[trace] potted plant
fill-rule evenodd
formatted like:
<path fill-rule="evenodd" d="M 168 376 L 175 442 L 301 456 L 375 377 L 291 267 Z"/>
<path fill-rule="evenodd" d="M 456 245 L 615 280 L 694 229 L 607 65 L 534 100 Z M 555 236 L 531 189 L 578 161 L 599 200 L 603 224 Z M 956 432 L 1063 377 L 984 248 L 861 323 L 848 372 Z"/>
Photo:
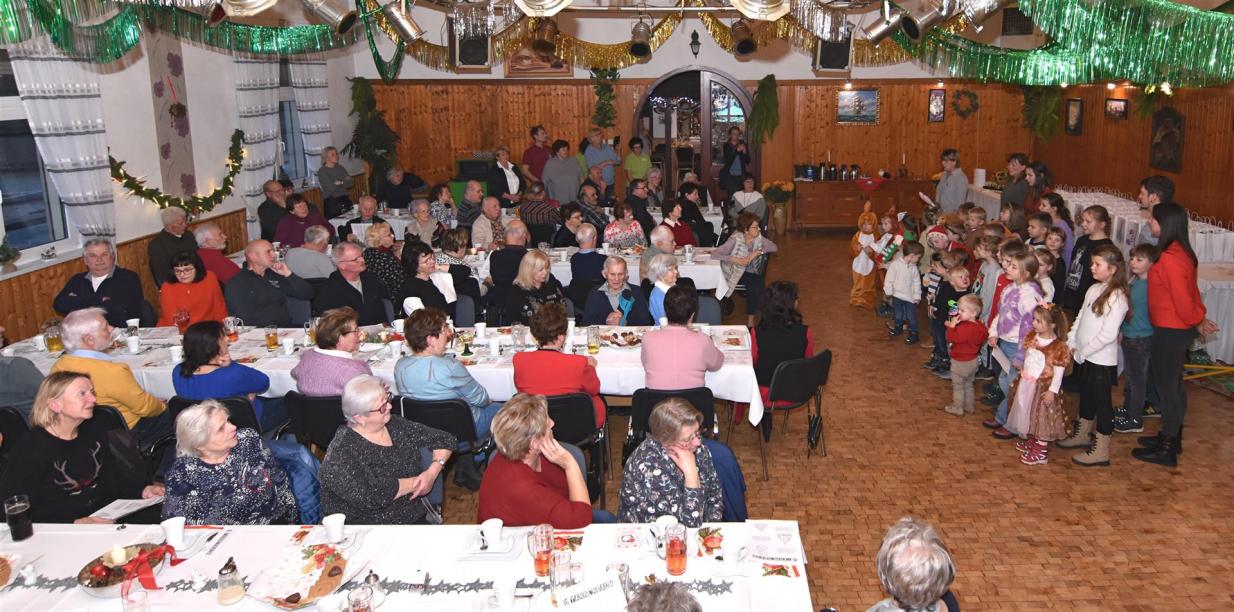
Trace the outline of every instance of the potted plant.
<path fill-rule="evenodd" d="M 787 220 L 786 204 L 794 192 L 795 186 L 792 181 L 771 181 L 762 185 L 762 192 L 764 196 L 772 206 L 772 219 L 776 235 L 783 235 L 786 230 Z"/>
<path fill-rule="evenodd" d="M 352 101 L 353 107 L 350 115 L 357 117 L 351 141 L 342 149 L 340 153 L 364 160 L 369 173 L 369 193 L 375 193 L 380 181 L 384 180 L 386 171 L 397 164 L 397 152 L 396 147 L 400 137 L 385 121 L 384 111 L 378 110 L 374 92 L 371 84 L 366 78 L 358 77 L 350 80 L 352 85 Z"/>
<path fill-rule="evenodd" d="M 7 273 L 16 272 L 16 261 L 20 258 L 21 252 L 10 244 L 6 234 L 0 241 L 0 272 Z"/>

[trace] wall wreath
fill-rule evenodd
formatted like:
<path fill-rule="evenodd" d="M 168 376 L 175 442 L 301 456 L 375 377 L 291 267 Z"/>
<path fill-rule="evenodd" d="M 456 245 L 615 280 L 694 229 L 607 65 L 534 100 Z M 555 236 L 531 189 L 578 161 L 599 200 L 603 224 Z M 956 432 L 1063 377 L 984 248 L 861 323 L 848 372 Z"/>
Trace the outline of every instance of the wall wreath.
<path fill-rule="evenodd" d="M 967 119 L 967 117 L 979 110 L 979 98 L 975 92 L 963 89 L 956 92 L 952 99 L 951 106 L 954 112 L 962 119 Z"/>
<path fill-rule="evenodd" d="M 170 196 L 157 189 L 146 187 L 144 179 L 132 176 L 124 168 L 125 163 L 109 156 L 110 171 L 111 177 L 136 197 L 153 202 L 162 210 L 171 206 L 180 207 L 190 214 L 197 214 L 210 211 L 233 193 L 234 179 L 241 169 L 244 155 L 243 144 L 243 131 L 238 129 L 233 132 L 226 167 L 227 171 L 222 180 L 220 186 L 207 195 L 195 195 L 185 198 Z"/>

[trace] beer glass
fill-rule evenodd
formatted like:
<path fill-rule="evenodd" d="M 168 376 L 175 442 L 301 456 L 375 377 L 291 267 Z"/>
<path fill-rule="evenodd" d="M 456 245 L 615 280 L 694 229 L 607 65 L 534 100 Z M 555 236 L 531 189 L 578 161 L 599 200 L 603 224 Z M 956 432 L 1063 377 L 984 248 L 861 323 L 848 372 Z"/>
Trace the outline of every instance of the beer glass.
<path fill-rule="evenodd" d="M 534 560 L 535 574 L 541 577 L 549 577 L 551 558 L 554 546 L 553 539 L 553 527 L 549 524 L 539 524 L 528 533 L 527 540 L 528 549 Z"/>
<path fill-rule="evenodd" d="M 684 524 L 678 523 L 665 528 L 665 553 L 667 570 L 670 575 L 677 576 L 684 574 L 687 560 L 687 529 Z"/>
<path fill-rule="evenodd" d="M 244 322 L 238 317 L 226 317 L 223 321 L 224 328 L 229 344 L 238 341 L 240 329 Z"/>
<path fill-rule="evenodd" d="M 264 335 L 266 347 L 268 351 L 276 351 L 279 347 L 278 327 L 272 325 L 264 327 Z"/>
<path fill-rule="evenodd" d="M 33 532 L 33 518 L 30 512 L 31 505 L 28 496 L 24 494 L 9 497 L 4 503 L 4 510 L 11 537 L 14 542 L 22 541 L 32 536 Z"/>
<path fill-rule="evenodd" d="M 587 347 L 589 355 L 595 355 L 599 353 L 600 347 L 600 332 L 599 327 L 594 325 L 587 328 Z"/>

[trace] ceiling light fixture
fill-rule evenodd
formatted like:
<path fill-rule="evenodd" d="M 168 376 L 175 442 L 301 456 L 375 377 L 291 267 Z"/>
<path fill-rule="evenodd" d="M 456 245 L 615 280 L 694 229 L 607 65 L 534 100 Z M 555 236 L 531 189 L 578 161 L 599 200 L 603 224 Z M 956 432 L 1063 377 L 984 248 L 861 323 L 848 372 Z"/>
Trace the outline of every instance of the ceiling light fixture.
<path fill-rule="evenodd" d="M 381 7 L 381 12 L 394 29 L 405 44 L 410 44 L 424 36 L 425 30 L 411 17 L 409 12 L 405 10 L 400 5 L 402 0 L 394 0 Z"/>
<path fill-rule="evenodd" d="M 337 0 L 301 0 L 304 7 L 317 18 L 330 25 L 337 35 L 344 35 L 355 25 L 357 18 L 356 12 Z"/>
<path fill-rule="evenodd" d="M 556 39 L 559 33 L 558 27 L 555 21 L 551 19 L 542 19 L 537 20 L 531 44 L 533 50 L 540 56 L 545 58 L 554 56 L 556 49 Z"/>
<path fill-rule="evenodd" d="M 525 14 L 532 17 L 552 17 L 571 4 L 572 0 L 513 0 L 515 5 Z"/>
<path fill-rule="evenodd" d="M 757 43 L 754 39 L 751 27 L 746 20 L 743 18 L 738 20 L 732 27 L 732 34 L 734 42 L 734 52 L 737 57 L 742 57 L 747 56 L 757 50 Z"/>
<path fill-rule="evenodd" d="M 651 32 L 651 27 L 648 22 L 643 19 L 643 14 L 640 13 L 638 20 L 631 29 L 631 39 L 628 47 L 628 51 L 631 56 L 638 58 L 648 57 L 652 54 L 652 50 L 650 46 Z"/>
<path fill-rule="evenodd" d="M 731 0 L 732 6 L 748 19 L 768 21 L 774 21 L 789 13 L 790 7 L 790 0 Z"/>
<path fill-rule="evenodd" d="M 903 11 L 898 8 L 886 8 L 881 16 L 874 22 L 862 29 L 869 43 L 876 46 L 885 39 L 893 34 L 901 28 L 901 23 L 904 17 Z"/>

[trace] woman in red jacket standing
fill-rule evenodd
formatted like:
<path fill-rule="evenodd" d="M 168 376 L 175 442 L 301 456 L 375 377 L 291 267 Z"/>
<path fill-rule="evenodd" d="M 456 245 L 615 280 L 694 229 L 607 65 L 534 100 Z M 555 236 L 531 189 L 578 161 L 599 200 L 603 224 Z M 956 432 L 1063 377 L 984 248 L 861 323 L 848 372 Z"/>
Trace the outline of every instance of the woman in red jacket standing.
<path fill-rule="evenodd" d="M 1143 461 L 1171 467 L 1176 466 L 1187 399 L 1183 379 L 1187 352 L 1197 333 L 1210 334 L 1218 331 L 1217 325 L 1205 318 L 1206 310 L 1197 288 L 1197 259 L 1189 241 L 1187 211 L 1176 203 L 1161 203 L 1153 207 L 1151 223 L 1152 235 L 1157 236 L 1161 254 L 1148 274 L 1148 300 L 1150 320 L 1153 325 L 1151 379 L 1159 392 L 1162 423 L 1157 437 L 1140 437 L 1141 448 L 1131 451 L 1134 457 Z"/>

